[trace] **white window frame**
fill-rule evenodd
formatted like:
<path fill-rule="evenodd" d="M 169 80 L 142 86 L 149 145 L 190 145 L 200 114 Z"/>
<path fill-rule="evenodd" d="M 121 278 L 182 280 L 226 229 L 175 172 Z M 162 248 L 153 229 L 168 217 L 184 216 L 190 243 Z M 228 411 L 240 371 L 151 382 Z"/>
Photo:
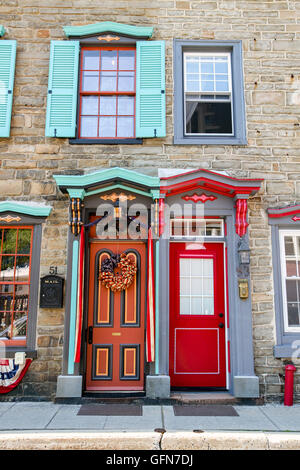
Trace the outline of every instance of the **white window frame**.
<path fill-rule="evenodd" d="M 197 136 L 201 137 L 206 136 L 226 136 L 230 137 L 234 135 L 233 101 L 232 86 L 232 74 L 231 57 L 231 53 L 225 53 L 210 52 L 212 53 L 196 51 L 194 52 L 183 52 L 184 72 L 184 136 Z M 215 103 L 217 102 L 222 103 L 226 103 L 230 102 L 231 106 L 231 123 L 232 133 L 186 133 L 186 103 L 188 94 L 196 94 L 209 96 L 211 95 L 215 95 L 214 99 L 208 99 L 202 98 L 196 101 L 201 101 L 206 103 L 210 102 Z M 196 91 L 192 92 L 187 90 L 186 81 L 187 83 L 187 76 L 186 69 L 187 57 L 191 56 L 208 57 L 226 57 L 228 60 L 228 77 L 229 91 Z M 230 95 L 229 100 L 219 99 L 215 97 L 217 96 L 221 96 L 224 95 Z"/>
<path fill-rule="evenodd" d="M 284 332 L 293 332 L 300 333 L 300 325 L 296 327 L 297 326 L 292 327 L 288 325 L 288 313 L 287 304 L 286 281 L 286 266 L 285 247 L 284 240 L 286 236 L 292 236 L 292 237 L 296 236 L 300 237 L 300 230 L 279 230 L 279 236 L 280 256 L 281 278 L 282 295 L 283 307 L 282 305 L 283 310 Z M 296 277 L 295 276 L 295 280 L 300 279 L 300 278 Z"/>
<path fill-rule="evenodd" d="M 170 219 L 170 236 L 173 240 L 180 239 L 199 239 L 216 238 L 220 238 L 220 239 L 224 238 L 224 219 L 211 219 L 184 217 L 175 217 Z M 190 236 L 189 229 L 190 225 L 189 224 L 190 222 L 194 222 L 196 221 L 202 223 L 205 228 L 205 235 L 198 235 L 191 234 Z M 214 222 L 219 224 L 221 229 L 221 235 L 206 235 L 206 228 L 207 222 Z M 172 226 L 174 221 L 182 221 L 184 225 L 184 235 L 173 235 Z"/>

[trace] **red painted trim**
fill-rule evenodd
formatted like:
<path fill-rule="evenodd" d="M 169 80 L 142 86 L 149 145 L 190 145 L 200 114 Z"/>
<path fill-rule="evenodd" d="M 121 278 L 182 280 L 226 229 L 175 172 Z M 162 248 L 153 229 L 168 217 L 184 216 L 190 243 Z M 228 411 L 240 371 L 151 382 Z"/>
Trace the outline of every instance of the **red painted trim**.
<path fill-rule="evenodd" d="M 235 223 L 236 229 L 236 233 L 241 237 L 245 235 L 247 231 L 247 228 L 249 224 L 247 222 L 247 200 L 245 199 L 237 199 L 236 204 L 236 225 Z"/>
<path fill-rule="evenodd" d="M 190 200 L 196 203 L 200 201 L 200 202 L 205 203 L 208 201 L 214 201 L 218 197 L 210 195 L 211 196 L 209 196 L 204 193 L 203 193 L 200 195 L 199 195 L 195 193 L 191 196 L 182 196 L 182 199 L 186 201 L 188 201 Z"/>
<path fill-rule="evenodd" d="M 161 177 L 161 180 L 167 180 L 179 177 L 180 176 L 182 176 L 196 173 L 200 171 L 215 175 L 220 176 L 236 181 L 242 181 L 238 178 L 233 177 L 226 175 L 222 175 L 219 173 L 217 173 L 207 169 L 195 169 L 197 170 L 192 170 L 188 172 L 180 174 L 174 175 L 167 177 Z M 259 181 L 261 182 L 265 180 L 256 178 L 254 179 L 243 179 L 243 181 Z"/>
<path fill-rule="evenodd" d="M 300 217 L 297 217 L 295 216 L 291 219 L 294 221 L 300 221 Z"/>
<path fill-rule="evenodd" d="M 231 371 L 231 367 L 230 354 L 230 340 L 227 341 L 228 358 L 228 373 L 232 372 Z"/>
<path fill-rule="evenodd" d="M 300 208 L 296 209 L 298 210 L 294 210 L 289 212 L 284 212 L 273 214 L 269 213 L 268 216 L 270 218 L 280 218 L 293 215 L 296 214 L 300 214 Z M 293 206 L 296 207 L 300 207 L 298 206 Z"/>

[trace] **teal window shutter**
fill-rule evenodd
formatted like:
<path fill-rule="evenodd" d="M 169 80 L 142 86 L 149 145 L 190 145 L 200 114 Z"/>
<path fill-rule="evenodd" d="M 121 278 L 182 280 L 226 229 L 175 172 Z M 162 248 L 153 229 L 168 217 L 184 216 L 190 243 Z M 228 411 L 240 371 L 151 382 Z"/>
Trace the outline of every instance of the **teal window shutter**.
<path fill-rule="evenodd" d="M 165 84 L 165 41 L 137 41 L 137 56 L 136 60 L 137 64 L 136 75 L 136 137 L 144 138 L 155 137 L 166 137 L 166 107 Z"/>
<path fill-rule="evenodd" d="M 76 131 L 77 90 L 78 85 L 79 41 L 51 41 L 50 54 L 47 106 L 46 119 L 46 137 L 75 137 Z"/>
<path fill-rule="evenodd" d="M 12 112 L 13 92 L 15 69 L 16 52 L 17 42 L 14 40 L 1 40 L 0 43 L 0 137 L 9 137 L 10 135 L 11 116 Z"/>

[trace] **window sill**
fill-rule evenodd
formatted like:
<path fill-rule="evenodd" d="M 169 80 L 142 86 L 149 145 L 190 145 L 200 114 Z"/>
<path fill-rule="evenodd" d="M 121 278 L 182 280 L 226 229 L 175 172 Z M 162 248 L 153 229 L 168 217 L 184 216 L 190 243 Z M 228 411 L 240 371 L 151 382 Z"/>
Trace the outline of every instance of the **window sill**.
<path fill-rule="evenodd" d="M 73 139 L 69 139 L 69 143 L 79 145 L 77 144 L 94 145 L 116 145 L 125 144 L 123 145 L 132 144 L 142 144 L 144 139 L 140 138 L 118 139 L 81 139 L 75 138 Z"/>
<path fill-rule="evenodd" d="M 247 138 L 240 138 L 229 136 L 231 137 L 219 137 L 213 136 L 215 137 L 174 137 L 173 141 L 174 145 L 247 145 Z"/>
<path fill-rule="evenodd" d="M 300 347 L 299 334 L 296 334 L 295 339 L 296 343 L 295 348 L 292 347 L 292 343 L 289 344 L 277 345 L 274 346 L 274 357 L 277 358 L 291 358 L 292 356 L 296 354 L 296 357 L 299 357 L 300 353 Z"/>
<path fill-rule="evenodd" d="M 10 346 L 12 347 L 7 347 L 4 354 L 5 354 L 5 358 L 12 359 L 10 358 L 14 358 L 16 352 L 25 352 L 26 356 L 26 358 L 36 359 L 37 357 L 37 352 L 36 350 L 26 349 L 26 347 L 22 347 Z"/>

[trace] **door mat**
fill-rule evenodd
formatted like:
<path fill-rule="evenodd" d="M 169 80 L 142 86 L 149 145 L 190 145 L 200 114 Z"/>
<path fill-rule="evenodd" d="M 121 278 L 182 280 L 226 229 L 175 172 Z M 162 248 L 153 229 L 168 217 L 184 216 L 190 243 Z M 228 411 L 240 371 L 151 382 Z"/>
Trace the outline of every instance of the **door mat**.
<path fill-rule="evenodd" d="M 112 404 L 101 404 L 95 405 L 87 404 L 81 406 L 77 414 L 81 416 L 142 416 L 142 406 L 140 405 Z"/>
<path fill-rule="evenodd" d="M 173 405 L 174 413 L 175 416 L 216 416 L 214 417 L 223 416 L 239 416 L 235 409 L 231 406 L 227 405 Z"/>

